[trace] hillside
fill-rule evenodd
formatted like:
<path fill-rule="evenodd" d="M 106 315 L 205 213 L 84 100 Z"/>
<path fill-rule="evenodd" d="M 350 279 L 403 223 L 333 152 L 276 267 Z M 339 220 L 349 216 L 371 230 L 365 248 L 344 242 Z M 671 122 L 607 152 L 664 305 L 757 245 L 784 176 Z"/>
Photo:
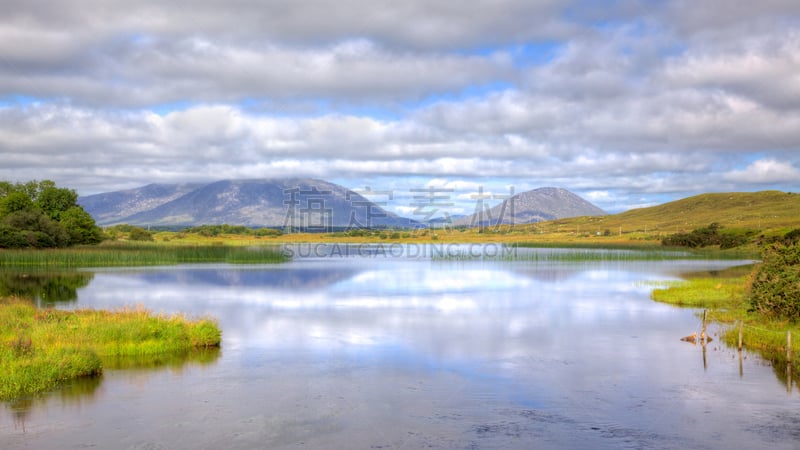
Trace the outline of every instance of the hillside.
<path fill-rule="evenodd" d="M 94 195 L 80 198 L 79 203 L 102 225 L 125 223 L 142 226 L 190 226 L 206 224 L 231 224 L 235 225 L 277 227 L 292 226 L 303 228 L 345 227 L 369 224 L 375 227 L 414 227 L 417 223 L 384 210 L 364 197 L 339 185 L 314 179 L 288 178 L 264 180 L 224 180 L 202 185 L 151 185 L 135 190 Z"/>
<path fill-rule="evenodd" d="M 456 225 L 476 226 L 480 225 L 489 226 L 495 225 L 499 222 L 503 224 L 524 224 L 580 216 L 600 216 L 606 214 L 603 210 L 565 189 L 549 187 L 544 187 L 520 193 L 481 214 L 474 214 L 455 221 Z"/>
<path fill-rule="evenodd" d="M 557 228 L 584 227 L 582 231 L 593 232 L 608 230 L 614 234 L 620 232 L 685 232 L 717 222 L 729 228 L 770 229 L 795 228 L 800 227 L 800 194 L 772 191 L 740 193 L 715 193 L 703 194 L 651 207 L 635 209 L 618 214 L 599 217 L 583 217 L 553 221 L 541 225 L 547 230 Z"/>
<path fill-rule="evenodd" d="M 93 215 L 97 223 L 102 225 L 107 224 L 119 223 L 128 217 L 141 212 L 147 211 L 181 197 L 200 186 L 192 184 L 150 184 L 139 188 L 80 197 L 78 203 L 88 212 Z"/>

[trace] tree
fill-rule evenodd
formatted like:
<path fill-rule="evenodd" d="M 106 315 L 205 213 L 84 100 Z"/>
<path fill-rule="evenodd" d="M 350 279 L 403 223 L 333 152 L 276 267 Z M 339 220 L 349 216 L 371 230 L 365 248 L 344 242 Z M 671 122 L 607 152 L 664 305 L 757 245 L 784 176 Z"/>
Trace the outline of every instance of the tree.
<path fill-rule="evenodd" d="M 77 244 L 94 244 L 100 242 L 102 234 L 91 216 L 77 204 L 77 194 L 74 190 L 58 187 L 51 180 L 33 181 L 13 184 L 0 180 L 0 248 L 32 247 L 36 248 L 53 247 L 60 247 Z"/>
<path fill-rule="evenodd" d="M 80 207 L 74 206 L 60 214 L 60 223 L 68 233 L 71 245 L 82 244 L 96 244 L 102 241 L 102 230 L 96 226 L 95 222 L 91 215 Z"/>
<path fill-rule="evenodd" d="M 35 203 L 39 208 L 53 220 L 59 220 L 61 214 L 68 210 L 77 206 L 77 201 L 78 195 L 74 190 L 63 188 L 57 188 L 54 186 L 49 186 L 39 190 Z"/>
<path fill-rule="evenodd" d="M 28 195 L 22 192 L 15 191 L 8 194 L 0 200 L 0 217 L 7 216 L 7 215 L 22 211 L 27 211 L 33 209 L 34 204 Z"/>

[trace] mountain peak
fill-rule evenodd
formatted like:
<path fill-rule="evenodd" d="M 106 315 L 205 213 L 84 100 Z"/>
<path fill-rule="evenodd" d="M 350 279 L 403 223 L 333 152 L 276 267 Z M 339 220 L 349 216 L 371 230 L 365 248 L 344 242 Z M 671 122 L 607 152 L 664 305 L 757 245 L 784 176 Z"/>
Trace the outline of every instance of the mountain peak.
<path fill-rule="evenodd" d="M 506 224 L 519 224 L 545 221 L 578 216 L 592 216 L 605 215 L 606 212 L 568 190 L 556 187 L 543 187 L 516 194 L 493 208 L 483 211 L 478 211 L 474 214 L 458 220 L 455 224 L 471 226 Z"/>

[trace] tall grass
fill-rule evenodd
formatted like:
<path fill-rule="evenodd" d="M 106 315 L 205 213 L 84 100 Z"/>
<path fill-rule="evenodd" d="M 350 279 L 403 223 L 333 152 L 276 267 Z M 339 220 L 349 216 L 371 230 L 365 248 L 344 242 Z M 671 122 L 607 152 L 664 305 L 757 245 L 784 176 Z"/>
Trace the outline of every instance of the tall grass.
<path fill-rule="evenodd" d="M 168 316 L 156 315 L 142 308 L 111 311 L 89 310 L 64 311 L 51 309 L 36 309 L 30 302 L 17 298 L 2 298 L 0 302 L 0 399 L 6 400 L 51 389 L 64 381 L 75 378 L 100 374 L 105 361 L 116 361 L 121 357 L 137 357 L 142 359 L 167 355 L 185 354 L 196 348 L 218 347 L 221 341 L 221 331 L 212 319 L 191 320 L 179 315 Z"/>
<path fill-rule="evenodd" d="M 109 243 L 102 245 L 60 249 L 30 250 L 0 250 L 0 267 L 37 267 L 60 268 L 133 266 L 171 265 L 186 263 L 211 263 L 215 262 L 234 263 L 277 263 L 284 262 L 288 259 L 277 247 L 239 247 L 219 245 L 208 245 L 198 246 L 151 244 Z"/>
<path fill-rule="evenodd" d="M 521 245 L 510 245 L 498 250 L 494 247 L 490 247 L 492 251 L 482 252 L 471 248 L 461 251 L 457 249 L 440 255 L 434 254 L 432 259 L 439 260 L 466 260 L 483 259 L 509 261 L 548 262 L 596 262 L 655 261 L 686 259 L 697 259 L 701 258 L 688 252 L 680 251 L 589 248 L 574 247 L 568 248 L 557 246 L 543 248 Z"/>

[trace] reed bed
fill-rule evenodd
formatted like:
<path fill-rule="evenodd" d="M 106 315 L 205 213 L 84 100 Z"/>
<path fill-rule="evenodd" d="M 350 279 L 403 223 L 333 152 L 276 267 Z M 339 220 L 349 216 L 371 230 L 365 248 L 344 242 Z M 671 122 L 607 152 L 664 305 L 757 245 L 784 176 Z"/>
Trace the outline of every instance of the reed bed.
<path fill-rule="evenodd" d="M 79 247 L 63 249 L 26 250 L 0 250 L 0 267 L 80 268 L 101 267 L 171 265 L 187 263 L 276 263 L 285 262 L 288 258 L 275 246 L 249 247 L 241 247 L 218 245 L 178 245 L 114 243 L 104 245 Z"/>
<path fill-rule="evenodd" d="M 472 248 L 461 251 L 452 251 L 439 255 L 433 254 L 433 260 L 473 260 L 480 259 L 510 261 L 521 261 L 546 263 L 553 262 L 599 262 L 656 261 L 690 259 L 705 259 L 697 255 L 683 251 L 646 250 L 569 248 L 542 248 L 507 246 L 501 250 L 497 250 L 492 247 L 492 251 L 476 251 Z"/>
<path fill-rule="evenodd" d="M 105 361 L 114 361 L 122 357 L 154 358 L 188 353 L 195 349 L 218 347 L 221 341 L 221 332 L 215 321 L 208 318 L 190 320 L 180 315 L 156 315 L 142 308 L 105 311 L 88 309 L 71 311 L 48 309 L 36 309 L 30 302 L 17 298 L 2 298 L 0 302 L 0 400 L 7 400 L 52 389 L 66 380 L 100 374 Z"/>

